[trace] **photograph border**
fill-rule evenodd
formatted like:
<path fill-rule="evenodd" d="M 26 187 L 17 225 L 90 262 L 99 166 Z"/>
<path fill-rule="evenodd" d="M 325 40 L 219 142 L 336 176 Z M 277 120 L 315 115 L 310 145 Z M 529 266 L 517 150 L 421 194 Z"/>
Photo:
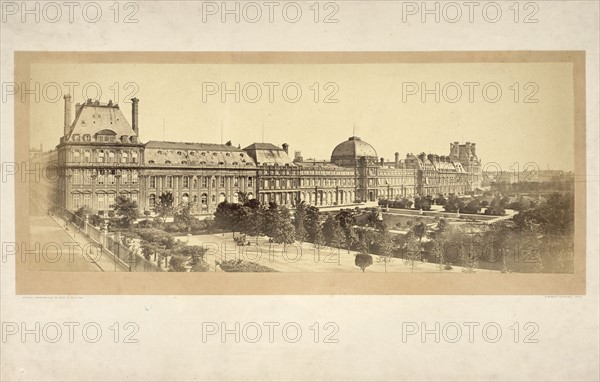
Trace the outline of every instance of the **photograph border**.
<path fill-rule="evenodd" d="M 326 295 L 586 295 L 586 98 L 585 51 L 476 51 L 454 52 L 432 51 L 428 52 L 15 52 L 15 83 L 29 83 L 31 65 L 43 63 L 120 64 L 128 63 L 163 64 L 370 64 L 407 63 L 571 63 L 573 68 L 575 208 L 574 232 L 574 274 L 500 273 L 368 273 L 324 273 L 228 273 L 194 272 L 186 273 L 164 272 L 83 272 L 29 271 L 27 262 L 20 262 L 20 255 L 16 255 L 16 294 L 21 295 Z M 30 128 L 29 101 L 21 103 L 15 95 L 15 163 L 28 162 Z M 29 185 L 18 177 L 15 180 L 16 244 L 29 243 Z"/>

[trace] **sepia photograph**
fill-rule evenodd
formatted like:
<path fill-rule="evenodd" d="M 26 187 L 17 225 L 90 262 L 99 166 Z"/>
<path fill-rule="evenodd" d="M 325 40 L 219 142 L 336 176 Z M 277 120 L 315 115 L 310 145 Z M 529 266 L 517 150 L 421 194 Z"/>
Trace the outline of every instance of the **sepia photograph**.
<path fill-rule="evenodd" d="M 54 62 L 56 54 L 45 61 L 41 52 L 29 66 L 30 83 L 40 94 L 29 100 L 29 167 L 40 174 L 28 182 L 30 243 L 39 243 L 39 251 L 27 261 L 27 271 L 247 273 L 370 273 L 507 274 L 575 274 L 576 216 L 582 234 L 581 188 L 576 189 L 585 152 L 576 123 L 578 52 L 548 53 L 515 52 L 497 61 L 499 54 L 481 54 L 479 61 L 458 55 L 419 55 L 383 53 L 290 54 L 246 53 L 182 55 L 167 63 L 156 63 L 158 55 L 147 55 L 147 62 L 119 63 L 129 56 L 118 55 L 109 63 L 93 63 L 89 58 L 106 59 L 107 55 L 91 56 L 79 63 Z"/>

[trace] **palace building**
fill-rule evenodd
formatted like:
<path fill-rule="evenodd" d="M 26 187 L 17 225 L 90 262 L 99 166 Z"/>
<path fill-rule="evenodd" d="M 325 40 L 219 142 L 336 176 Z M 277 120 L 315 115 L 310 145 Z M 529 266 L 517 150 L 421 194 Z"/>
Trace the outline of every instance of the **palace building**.
<path fill-rule="evenodd" d="M 242 194 L 249 198 L 256 198 L 263 203 L 274 202 L 292 207 L 300 201 L 316 206 L 351 206 L 356 203 L 375 202 L 380 199 L 393 199 L 442 194 L 465 194 L 473 192 L 481 184 L 481 162 L 476 154 L 474 143 L 451 143 L 449 156 L 408 154 L 403 161 L 396 152 L 394 162 L 385 162 L 371 145 L 355 136 L 337 145 L 333 150 L 330 160 L 305 160 L 299 151 L 291 159 L 287 143 L 280 147 L 270 143 L 254 143 L 242 149 L 228 144 L 156 141 L 141 142 L 139 136 L 138 99 L 132 99 L 131 125 L 122 113 L 118 104 L 87 100 L 84 104 L 75 104 L 75 117 L 71 115 L 71 96 L 65 98 L 63 135 L 55 151 L 31 154 L 31 161 L 46 167 L 49 160 L 57 164 L 56 176 L 51 178 L 52 183 L 44 186 L 58 207 L 73 211 L 85 206 L 96 213 L 104 214 L 110 211 L 117 196 L 123 196 L 136 201 L 141 211 L 152 211 L 159 201 L 162 194 L 172 193 L 175 206 L 188 202 L 194 214 L 205 215 L 214 213 L 218 204 L 224 201 L 237 202 Z"/>

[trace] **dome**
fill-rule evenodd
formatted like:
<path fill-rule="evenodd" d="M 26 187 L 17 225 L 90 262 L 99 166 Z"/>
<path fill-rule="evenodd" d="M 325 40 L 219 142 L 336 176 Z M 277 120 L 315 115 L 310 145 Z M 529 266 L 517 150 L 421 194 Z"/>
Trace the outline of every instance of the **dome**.
<path fill-rule="evenodd" d="M 366 157 L 368 160 L 371 159 L 377 160 L 377 154 L 374 148 L 369 144 L 361 140 L 359 137 L 354 136 L 336 146 L 332 153 L 331 161 L 335 163 L 347 164 L 351 164 L 362 157 Z"/>

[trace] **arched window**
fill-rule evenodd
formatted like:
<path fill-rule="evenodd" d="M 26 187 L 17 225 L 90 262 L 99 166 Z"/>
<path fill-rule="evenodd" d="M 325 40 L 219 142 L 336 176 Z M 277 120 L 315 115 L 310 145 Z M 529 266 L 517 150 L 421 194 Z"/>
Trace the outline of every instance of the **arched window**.
<path fill-rule="evenodd" d="M 149 197 L 149 206 L 150 208 L 154 208 L 156 205 L 156 196 L 155 194 L 151 194 Z"/>
<path fill-rule="evenodd" d="M 121 163 L 127 163 L 128 161 L 128 153 L 126 152 L 122 152 L 121 159 Z"/>
<path fill-rule="evenodd" d="M 201 196 L 201 204 L 203 205 L 207 205 L 208 203 L 208 195 L 205 193 L 204 192 Z"/>
<path fill-rule="evenodd" d="M 182 202 L 184 203 L 188 203 L 189 201 L 189 195 L 188 193 L 184 193 L 182 196 Z"/>
<path fill-rule="evenodd" d="M 224 193 L 220 193 L 219 196 L 219 203 L 224 202 L 226 199 L 226 195 Z"/>
<path fill-rule="evenodd" d="M 238 203 L 239 201 L 239 195 L 236 191 L 236 193 L 234 193 L 233 198 L 233 203 Z"/>

